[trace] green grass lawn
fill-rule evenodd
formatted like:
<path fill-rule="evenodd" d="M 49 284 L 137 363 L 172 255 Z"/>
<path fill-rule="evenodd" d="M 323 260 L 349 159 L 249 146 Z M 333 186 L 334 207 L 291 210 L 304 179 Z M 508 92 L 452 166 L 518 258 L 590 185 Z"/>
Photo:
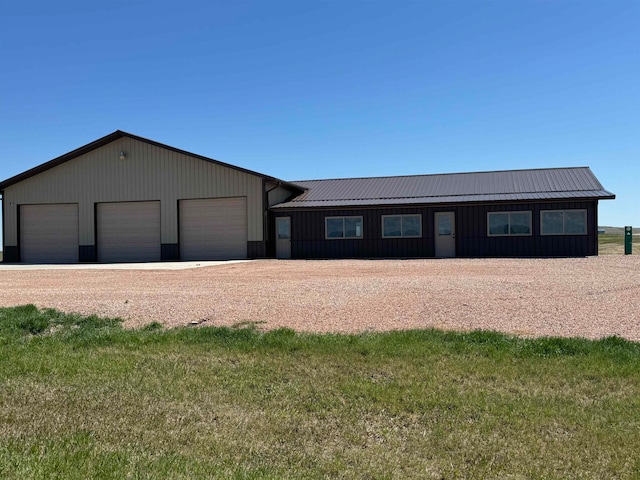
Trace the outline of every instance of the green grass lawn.
<path fill-rule="evenodd" d="M 116 320 L 77 317 L 28 306 L 0 310 L 0 479 L 170 478 L 640 478 L 640 344 L 612 338 L 594 342 L 580 339 L 520 339 L 489 332 L 449 333 L 433 330 L 354 335 L 313 335 L 284 330 L 263 333 L 251 328 L 188 328 L 165 330 L 153 325 L 138 331 L 122 330 Z"/>

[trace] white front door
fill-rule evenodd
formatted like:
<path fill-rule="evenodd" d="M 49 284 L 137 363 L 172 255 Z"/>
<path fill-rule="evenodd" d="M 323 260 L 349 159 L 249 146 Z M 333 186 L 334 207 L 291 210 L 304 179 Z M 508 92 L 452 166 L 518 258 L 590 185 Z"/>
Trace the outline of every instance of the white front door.
<path fill-rule="evenodd" d="M 291 226 L 290 217 L 276 217 L 276 255 L 278 259 L 291 259 Z"/>
<path fill-rule="evenodd" d="M 440 258 L 445 257 L 455 257 L 456 252 L 455 245 L 455 212 L 435 212 L 435 256 Z"/>

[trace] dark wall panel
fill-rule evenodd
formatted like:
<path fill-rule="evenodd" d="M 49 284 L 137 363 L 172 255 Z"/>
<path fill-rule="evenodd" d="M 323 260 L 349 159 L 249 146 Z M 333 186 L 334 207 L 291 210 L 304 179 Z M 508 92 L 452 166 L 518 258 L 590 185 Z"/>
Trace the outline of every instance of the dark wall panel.
<path fill-rule="evenodd" d="M 384 258 L 431 257 L 435 256 L 434 237 L 434 216 L 436 212 L 453 211 L 456 217 L 456 255 L 462 257 L 506 257 L 557 256 L 584 256 L 597 254 L 597 201 L 578 202 L 516 203 L 470 204 L 470 205 L 374 208 L 277 212 L 274 216 L 291 216 L 292 244 L 292 258 Z M 587 209 L 587 235 L 540 236 L 540 210 Z M 532 211 L 532 235 L 520 237 L 487 237 L 487 212 Z M 381 215 L 422 213 L 422 238 L 392 239 L 382 239 Z M 325 239 L 325 219 L 329 216 L 363 216 L 363 239 Z"/>
<path fill-rule="evenodd" d="M 276 256 L 276 251 L 275 244 L 276 246 L 275 235 L 275 217 L 273 213 L 269 211 L 265 216 L 265 235 L 264 237 L 266 241 L 265 246 L 265 257 L 272 258 Z"/>
<path fill-rule="evenodd" d="M 20 261 L 19 254 L 19 248 L 16 246 L 6 246 L 5 244 L 3 254 L 3 263 L 16 263 Z"/>
<path fill-rule="evenodd" d="M 389 258 L 418 257 L 427 257 L 433 254 L 433 241 L 425 220 L 426 209 L 416 207 L 396 209 L 348 209 L 327 211 L 323 210 L 299 212 L 295 211 L 280 214 L 276 216 L 291 216 L 292 237 L 291 241 L 293 258 L 366 258 L 385 257 Z M 382 239 L 382 224 L 381 216 L 391 214 L 423 214 L 423 238 L 391 239 Z M 363 239 L 325 239 L 325 219 L 329 216 L 363 216 Z"/>
<path fill-rule="evenodd" d="M 79 262 L 97 262 L 97 250 L 95 245 L 79 245 Z"/>
<path fill-rule="evenodd" d="M 180 260 L 180 251 L 178 243 L 173 243 L 169 244 L 161 244 L 161 261 L 176 261 Z"/>
<path fill-rule="evenodd" d="M 247 255 L 249 259 L 265 258 L 266 254 L 266 242 L 262 241 L 247 241 Z"/>

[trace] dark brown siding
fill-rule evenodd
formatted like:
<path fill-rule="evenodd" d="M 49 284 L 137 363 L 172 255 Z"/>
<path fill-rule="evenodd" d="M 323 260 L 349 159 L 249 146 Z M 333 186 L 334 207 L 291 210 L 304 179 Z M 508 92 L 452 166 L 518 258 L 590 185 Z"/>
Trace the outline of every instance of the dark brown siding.
<path fill-rule="evenodd" d="M 79 262 L 97 262 L 97 250 L 95 245 L 79 245 Z"/>
<path fill-rule="evenodd" d="M 265 258 L 266 254 L 266 242 L 260 241 L 247 241 L 247 254 L 248 258 L 252 259 L 261 258 Z"/>
<path fill-rule="evenodd" d="M 164 244 L 164 242 L 161 246 L 161 257 L 162 261 L 176 261 L 180 260 L 180 248 L 178 243 Z"/>
<path fill-rule="evenodd" d="M 596 201 L 578 202 L 517 203 L 440 206 L 385 208 L 277 211 L 275 216 L 290 216 L 292 232 L 292 258 L 356 258 L 433 257 L 435 253 L 434 242 L 434 213 L 441 211 L 453 211 L 456 215 L 456 257 L 491 257 L 576 256 L 597 255 Z M 540 236 L 540 210 L 587 209 L 587 235 Z M 530 210 L 532 214 L 532 235 L 525 237 L 487 237 L 487 212 Z M 381 215 L 411 214 L 422 213 L 422 238 L 394 239 L 382 239 Z M 363 239 L 325 240 L 325 220 L 326 216 L 363 216 Z"/>
<path fill-rule="evenodd" d="M 19 250 L 17 246 L 4 246 L 3 257 L 3 263 L 15 263 L 19 262 Z"/>

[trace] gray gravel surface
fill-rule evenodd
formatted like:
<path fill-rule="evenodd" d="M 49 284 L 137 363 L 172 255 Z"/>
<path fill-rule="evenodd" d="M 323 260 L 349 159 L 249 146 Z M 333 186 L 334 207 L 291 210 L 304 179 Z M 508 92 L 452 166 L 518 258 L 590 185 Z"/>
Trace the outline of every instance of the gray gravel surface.
<path fill-rule="evenodd" d="M 354 332 L 435 327 L 456 330 L 491 329 L 523 336 L 578 336 L 592 338 L 615 335 L 640 342 L 640 256 L 602 256 L 570 259 L 492 259 L 400 260 L 256 261 L 181 270 L 112 270 L 104 269 L 42 270 L 32 269 L 0 271 L 0 307 L 31 303 L 64 311 L 124 318 L 126 327 L 139 327 L 156 320 L 168 326 L 188 325 L 194 320 L 206 325 L 231 325 L 255 321 L 262 329 L 289 327 L 299 331 L 328 332 Z"/>

